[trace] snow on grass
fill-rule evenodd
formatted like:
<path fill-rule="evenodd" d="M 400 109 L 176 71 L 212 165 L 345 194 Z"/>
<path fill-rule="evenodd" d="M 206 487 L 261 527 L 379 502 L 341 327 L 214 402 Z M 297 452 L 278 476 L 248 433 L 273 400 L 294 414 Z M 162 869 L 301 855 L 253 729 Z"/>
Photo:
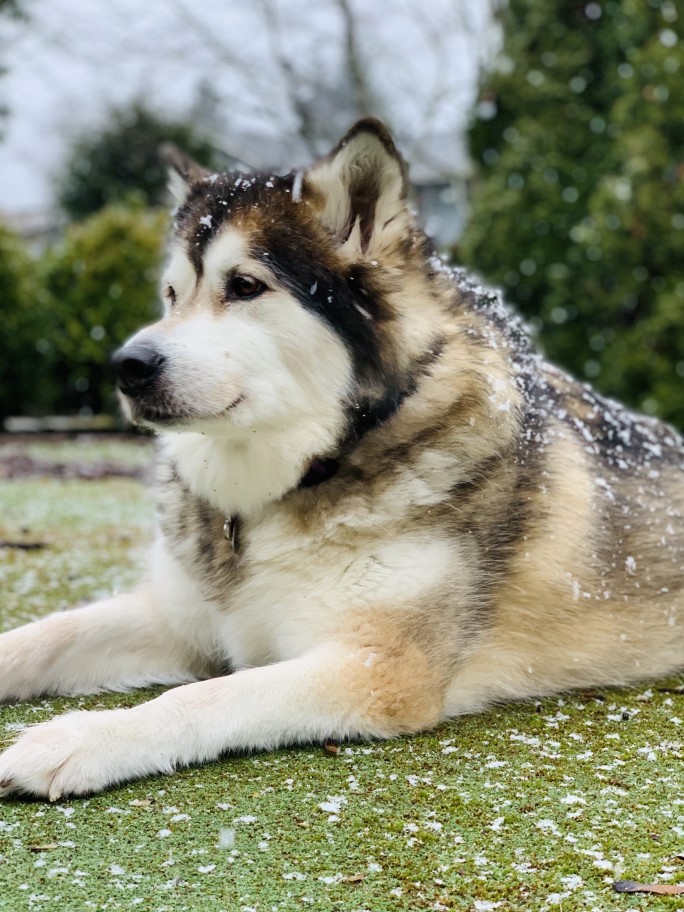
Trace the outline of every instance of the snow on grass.
<path fill-rule="evenodd" d="M 252 909 L 286 911 L 304 908 L 414 912 L 419 909 L 524 912 L 613 912 L 617 907 L 610 885 L 617 873 L 633 880 L 677 882 L 684 878 L 673 858 L 683 850 L 684 808 L 682 793 L 684 695 L 671 690 L 681 682 L 675 678 L 635 692 L 607 691 L 502 708 L 442 725 L 435 733 L 383 743 L 343 745 L 335 757 L 316 746 L 238 757 L 164 777 L 132 783 L 91 799 L 59 802 L 5 801 L 0 804 L 0 905 L 17 912 L 32 909 L 152 910 L 182 912 Z M 2 556 L 0 626 L 6 626 L 132 583 L 152 529 L 153 505 L 140 482 L 117 479 L 89 482 L 32 479 L 0 484 L 0 528 L 5 538 L 26 523 L 50 544 L 45 550 Z M 41 700 L 0 709 L 0 738 L 8 741 L 24 726 L 70 709 L 131 706 L 160 692 Z M 648 897 L 651 912 L 674 908 L 668 897 Z"/>

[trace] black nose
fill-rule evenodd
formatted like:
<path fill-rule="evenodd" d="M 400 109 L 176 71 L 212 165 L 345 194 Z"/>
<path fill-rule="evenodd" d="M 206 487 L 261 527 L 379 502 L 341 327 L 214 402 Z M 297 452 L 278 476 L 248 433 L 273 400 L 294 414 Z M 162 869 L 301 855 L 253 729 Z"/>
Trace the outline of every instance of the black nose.
<path fill-rule="evenodd" d="M 111 359 L 111 365 L 116 377 L 118 385 L 122 392 L 133 399 L 142 393 L 158 375 L 165 360 L 164 356 L 153 348 L 142 344 L 127 344 L 115 352 Z"/>

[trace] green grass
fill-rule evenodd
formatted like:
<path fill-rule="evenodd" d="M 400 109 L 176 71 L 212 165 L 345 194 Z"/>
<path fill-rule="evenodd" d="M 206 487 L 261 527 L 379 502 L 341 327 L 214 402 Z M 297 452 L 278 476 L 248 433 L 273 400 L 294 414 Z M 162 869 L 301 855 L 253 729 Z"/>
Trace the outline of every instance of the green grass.
<path fill-rule="evenodd" d="M 90 799 L 48 803 L 18 800 L 0 802 L 0 910 L 145 910 L 151 912 L 225 912 L 315 909 L 382 912 L 424 910 L 606 910 L 671 910 L 684 908 L 683 897 L 616 895 L 610 887 L 614 879 L 684 882 L 684 864 L 674 857 L 684 851 L 684 695 L 658 689 L 680 683 L 671 680 L 635 690 L 568 696 L 533 704 L 505 707 L 444 725 L 429 735 L 391 742 L 342 746 L 340 755 L 330 756 L 319 746 L 237 758 L 127 785 Z M 44 550 L 0 550 L 0 627 L 6 628 L 54 610 L 124 588 L 134 580 L 154 523 L 150 498 L 140 483 L 118 479 L 93 482 L 34 479 L 0 484 L 0 539 L 45 542 Z M 145 693 L 72 699 L 52 698 L 0 709 L 0 740 L 8 744 L 15 730 L 69 709 L 131 705 L 152 695 Z"/>

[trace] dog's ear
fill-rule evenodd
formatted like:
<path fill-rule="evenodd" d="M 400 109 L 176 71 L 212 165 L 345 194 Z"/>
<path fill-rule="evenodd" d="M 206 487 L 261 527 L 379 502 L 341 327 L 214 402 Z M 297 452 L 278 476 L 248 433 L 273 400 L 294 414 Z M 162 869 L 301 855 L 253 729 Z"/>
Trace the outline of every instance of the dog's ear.
<path fill-rule="evenodd" d="M 169 189 L 176 203 L 180 205 L 185 201 L 192 185 L 210 176 L 210 172 L 196 162 L 182 150 L 170 141 L 161 145 L 159 149 L 160 156 L 167 168 Z"/>
<path fill-rule="evenodd" d="M 385 126 L 378 120 L 369 118 L 357 122 L 329 155 L 314 165 L 304 176 L 303 192 L 308 193 L 314 206 L 318 208 L 321 219 L 340 244 L 349 248 L 353 252 L 370 256 L 380 251 L 405 232 L 410 221 L 410 215 L 407 205 L 407 177 L 405 164 Z"/>

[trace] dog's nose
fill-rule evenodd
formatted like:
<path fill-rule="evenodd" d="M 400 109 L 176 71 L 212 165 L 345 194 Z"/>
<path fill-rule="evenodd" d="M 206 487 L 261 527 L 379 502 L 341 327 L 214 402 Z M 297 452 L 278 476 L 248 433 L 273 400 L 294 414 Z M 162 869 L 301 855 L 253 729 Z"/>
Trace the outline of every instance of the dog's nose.
<path fill-rule="evenodd" d="M 128 344 L 117 350 L 111 358 L 111 365 L 117 380 L 120 390 L 129 397 L 134 398 L 142 393 L 158 375 L 165 359 L 156 349 L 142 344 Z"/>

